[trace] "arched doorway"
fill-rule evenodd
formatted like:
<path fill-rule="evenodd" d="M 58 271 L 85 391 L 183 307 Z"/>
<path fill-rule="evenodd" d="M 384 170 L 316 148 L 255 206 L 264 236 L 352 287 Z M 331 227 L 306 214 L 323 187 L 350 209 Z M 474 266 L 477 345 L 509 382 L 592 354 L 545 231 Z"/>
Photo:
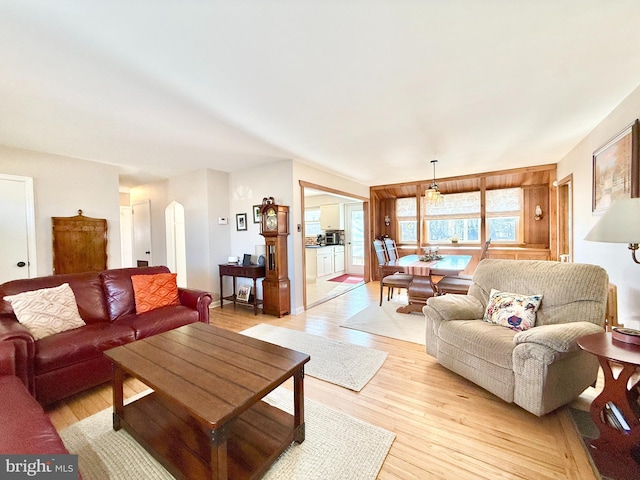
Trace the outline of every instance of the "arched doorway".
<path fill-rule="evenodd" d="M 167 266 L 172 272 L 177 273 L 177 283 L 179 287 L 186 288 L 187 284 L 186 253 L 186 244 L 185 213 L 184 206 L 178 202 L 174 201 L 169 204 L 165 210 L 166 239 L 167 253 Z"/>

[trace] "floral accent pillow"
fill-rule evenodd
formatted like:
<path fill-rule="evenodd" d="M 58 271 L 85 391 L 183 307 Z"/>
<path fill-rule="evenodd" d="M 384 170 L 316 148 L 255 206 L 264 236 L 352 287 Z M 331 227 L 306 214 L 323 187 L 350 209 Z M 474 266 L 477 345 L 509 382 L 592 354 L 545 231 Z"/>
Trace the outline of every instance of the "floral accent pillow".
<path fill-rule="evenodd" d="M 508 292 L 503 292 L 492 289 L 483 320 L 487 322 L 506 327 L 519 331 L 527 330 L 535 325 L 536 315 L 543 297 L 543 294 L 535 295 L 525 295 Z"/>

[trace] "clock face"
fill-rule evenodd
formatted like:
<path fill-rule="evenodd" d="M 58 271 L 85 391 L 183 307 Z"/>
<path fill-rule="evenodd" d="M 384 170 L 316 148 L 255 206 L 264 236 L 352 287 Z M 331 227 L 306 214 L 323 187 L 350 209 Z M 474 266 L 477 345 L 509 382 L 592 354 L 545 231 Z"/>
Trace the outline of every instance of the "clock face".
<path fill-rule="evenodd" d="M 266 214 L 266 221 L 265 226 L 267 230 L 273 231 L 277 229 L 277 218 L 276 213 L 273 209 L 269 209 Z"/>

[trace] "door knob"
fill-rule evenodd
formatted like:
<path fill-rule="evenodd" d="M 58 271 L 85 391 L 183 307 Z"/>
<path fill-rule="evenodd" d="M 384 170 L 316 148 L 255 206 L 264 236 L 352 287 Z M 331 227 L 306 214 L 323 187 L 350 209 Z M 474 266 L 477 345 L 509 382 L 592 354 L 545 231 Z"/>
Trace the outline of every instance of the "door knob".
<path fill-rule="evenodd" d="M 17 266 L 21 268 L 26 266 L 26 263 L 22 261 L 21 261 L 17 263 Z"/>

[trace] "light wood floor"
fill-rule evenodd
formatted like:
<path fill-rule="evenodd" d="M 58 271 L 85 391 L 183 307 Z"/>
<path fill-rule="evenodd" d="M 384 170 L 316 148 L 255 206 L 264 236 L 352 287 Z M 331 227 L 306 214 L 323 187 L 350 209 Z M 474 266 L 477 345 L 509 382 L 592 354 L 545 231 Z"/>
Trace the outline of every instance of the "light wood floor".
<path fill-rule="evenodd" d="M 567 408 L 538 418 L 514 405 L 507 403 L 442 367 L 426 354 L 422 346 L 339 327 L 342 321 L 368 305 L 377 302 L 378 282 L 372 282 L 295 316 L 278 318 L 262 315 L 254 316 L 251 309 L 239 306 L 212 309 L 211 323 L 237 332 L 262 322 L 303 331 L 386 351 L 389 355 L 384 365 L 364 389 L 357 393 L 309 376 L 305 376 L 305 396 L 313 400 L 394 432 L 396 438 L 379 474 L 379 479 L 581 479 L 596 479 L 585 450 L 575 430 Z M 51 420 L 59 430 L 111 405 L 111 387 L 101 386 L 57 404 L 50 409 Z M 127 379 L 125 396 L 133 395 L 147 387 L 132 379 Z M 582 405 L 588 405 L 588 399 L 582 399 Z"/>

